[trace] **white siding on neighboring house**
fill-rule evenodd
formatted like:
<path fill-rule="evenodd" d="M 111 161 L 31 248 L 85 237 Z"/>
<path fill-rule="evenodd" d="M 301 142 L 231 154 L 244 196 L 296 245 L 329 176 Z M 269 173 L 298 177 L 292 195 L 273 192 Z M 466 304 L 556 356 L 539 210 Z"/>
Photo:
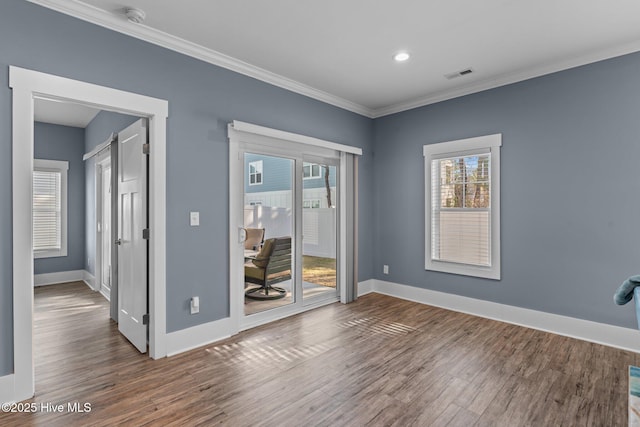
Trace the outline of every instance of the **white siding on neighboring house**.
<path fill-rule="evenodd" d="M 303 200 L 320 200 L 320 208 L 329 208 L 327 198 L 326 188 L 320 187 L 322 188 L 311 188 L 303 190 Z M 331 187 L 331 198 L 333 206 L 336 206 L 337 202 L 336 196 L 336 191 L 335 187 Z"/>
<path fill-rule="evenodd" d="M 245 206 L 260 205 L 268 207 L 274 207 L 292 209 L 292 198 L 291 191 L 287 190 L 283 191 L 274 191 L 251 193 L 245 193 Z"/>
<path fill-rule="evenodd" d="M 291 191 L 287 190 L 281 191 L 273 191 L 249 193 L 245 193 L 245 206 L 260 205 L 274 207 L 292 208 Z M 303 200 L 320 200 L 320 208 L 329 208 L 326 193 L 326 189 L 322 187 L 320 188 L 303 189 Z M 335 206 L 337 202 L 337 196 L 335 187 L 331 187 L 331 197 L 333 205 Z"/>

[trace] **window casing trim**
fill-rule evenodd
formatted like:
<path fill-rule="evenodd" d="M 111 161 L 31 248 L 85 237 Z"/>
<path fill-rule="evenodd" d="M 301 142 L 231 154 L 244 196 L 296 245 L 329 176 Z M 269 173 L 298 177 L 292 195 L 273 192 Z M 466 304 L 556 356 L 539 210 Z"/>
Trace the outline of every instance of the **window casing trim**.
<path fill-rule="evenodd" d="M 57 172 L 61 175 L 60 187 L 61 223 L 60 227 L 61 237 L 61 245 L 59 249 L 54 249 L 33 251 L 34 259 L 42 258 L 63 257 L 68 255 L 67 241 L 68 233 L 68 227 L 67 223 L 68 213 L 68 176 L 69 162 L 56 160 L 34 159 L 34 171 Z"/>
<path fill-rule="evenodd" d="M 501 279 L 500 222 L 500 148 L 502 144 L 502 133 L 484 136 L 425 145 L 423 149 L 425 176 L 425 270 L 436 271 L 499 280 Z M 490 178 L 490 209 L 491 214 L 490 223 L 490 234 L 491 266 L 485 267 L 432 259 L 432 197 L 431 168 L 432 160 L 443 159 L 481 153 L 479 152 L 490 153 L 491 157 Z"/>

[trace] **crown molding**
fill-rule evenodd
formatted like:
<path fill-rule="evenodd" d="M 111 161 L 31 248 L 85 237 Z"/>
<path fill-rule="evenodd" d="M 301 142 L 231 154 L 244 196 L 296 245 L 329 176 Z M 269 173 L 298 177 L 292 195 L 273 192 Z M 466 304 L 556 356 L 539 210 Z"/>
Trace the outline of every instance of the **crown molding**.
<path fill-rule="evenodd" d="M 336 96 L 237 59 L 216 51 L 141 24 L 130 23 L 124 15 L 120 16 L 81 2 L 77 0 L 26 0 L 30 2 L 108 29 L 122 33 L 203 61 L 253 78 L 307 97 L 371 118 L 373 110 L 348 100 Z"/>
<path fill-rule="evenodd" d="M 616 57 L 640 51 L 640 40 L 622 45 L 613 47 L 566 59 L 562 61 L 557 61 L 526 69 L 504 74 L 494 78 L 484 80 L 460 87 L 438 92 L 412 100 L 373 110 L 371 117 L 375 119 L 381 117 L 455 98 L 542 76 Z"/>

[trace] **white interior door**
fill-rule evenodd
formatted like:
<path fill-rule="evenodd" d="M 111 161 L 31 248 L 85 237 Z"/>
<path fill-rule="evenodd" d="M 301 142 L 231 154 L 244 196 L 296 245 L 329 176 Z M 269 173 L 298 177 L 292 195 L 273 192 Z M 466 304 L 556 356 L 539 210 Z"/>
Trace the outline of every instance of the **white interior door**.
<path fill-rule="evenodd" d="M 143 147 L 147 142 L 147 130 L 145 120 L 141 119 L 118 134 L 118 238 L 116 242 L 118 246 L 118 320 L 120 332 L 141 352 L 147 352 L 147 326 L 144 318 L 147 312 L 147 293 L 148 289 L 147 272 L 148 241 L 142 235 L 147 226 L 147 155 L 143 153 Z"/>

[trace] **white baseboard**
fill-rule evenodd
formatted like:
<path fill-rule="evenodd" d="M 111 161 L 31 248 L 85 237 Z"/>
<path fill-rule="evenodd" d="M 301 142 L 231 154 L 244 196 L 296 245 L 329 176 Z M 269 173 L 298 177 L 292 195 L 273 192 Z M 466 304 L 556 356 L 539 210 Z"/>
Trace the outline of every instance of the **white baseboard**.
<path fill-rule="evenodd" d="M 0 377 L 0 403 L 8 403 L 16 401 L 15 396 L 15 389 L 14 391 L 15 383 L 15 374 L 10 374 Z"/>
<path fill-rule="evenodd" d="M 379 293 L 429 305 L 500 321 L 599 344 L 640 353 L 640 331 L 581 319 L 528 309 L 451 294 L 383 281 L 374 280 L 373 291 Z"/>
<path fill-rule="evenodd" d="M 85 270 L 76 270 L 72 271 L 67 271 L 51 273 L 39 274 L 34 275 L 34 286 L 42 286 L 63 283 L 77 281 L 84 281 L 85 277 Z"/>
<path fill-rule="evenodd" d="M 231 335 L 231 318 L 224 318 L 222 319 L 195 326 L 175 332 L 167 333 L 166 338 L 166 348 L 168 357 L 194 349 L 227 338 Z"/>
<path fill-rule="evenodd" d="M 101 286 L 100 290 L 99 291 L 105 298 L 108 301 L 110 301 L 110 289 L 105 287 L 106 286 Z"/>
<path fill-rule="evenodd" d="M 95 284 L 96 280 L 94 276 L 86 270 L 83 270 L 83 276 L 82 280 L 93 290 L 95 291 L 96 289 Z"/>
<path fill-rule="evenodd" d="M 374 292 L 375 281 L 374 279 L 370 279 L 365 281 L 361 282 L 358 283 L 358 296 L 366 295 L 366 294 Z"/>

